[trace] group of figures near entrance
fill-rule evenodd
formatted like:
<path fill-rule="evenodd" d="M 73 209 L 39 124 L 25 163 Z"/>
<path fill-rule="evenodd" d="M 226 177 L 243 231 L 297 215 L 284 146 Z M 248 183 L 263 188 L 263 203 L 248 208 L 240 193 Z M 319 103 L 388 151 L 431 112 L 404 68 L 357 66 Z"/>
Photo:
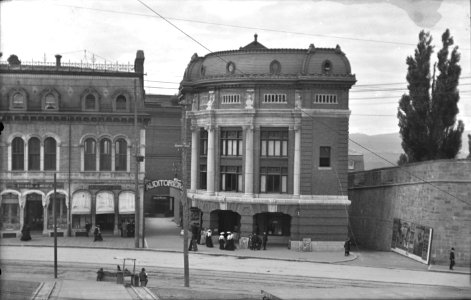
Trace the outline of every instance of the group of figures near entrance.
<path fill-rule="evenodd" d="M 261 238 L 255 233 L 250 234 L 248 240 L 248 248 L 251 250 L 262 250 L 260 249 L 266 250 L 267 243 L 268 239 L 268 236 L 266 232 L 264 232 L 262 238 Z"/>
<path fill-rule="evenodd" d="M 228 250 L 232 251 L 235 250 L 234 234 L 228 231 L 229 232 L 223 233 L 225 232 L 221 232 L 219 238 L 219 249 L 222 250 Z M 212 240 L 211 242 L 211 248 L 212 246 Z"/>

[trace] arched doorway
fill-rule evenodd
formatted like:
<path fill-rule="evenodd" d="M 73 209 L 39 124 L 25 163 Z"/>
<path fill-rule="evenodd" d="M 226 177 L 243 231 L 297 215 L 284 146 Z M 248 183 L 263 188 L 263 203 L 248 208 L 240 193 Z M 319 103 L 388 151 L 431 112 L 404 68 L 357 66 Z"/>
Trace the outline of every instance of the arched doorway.
<path fill-rule="evenodd" d="M 24 226 L 28 226 L 31 231 L 43 231 L 44 223 L 44 213 L 42 201 L 42 195 L 37 193 L 26 194 L 26 198 L 24 212 Z"/>
<path fill-rule="evenodd" d="M 217 232 L 228 232 L 226 231 L 235 232 L 239 232 L 241 216 L 236 212 L 229 210 L 215 210 L 210 212 L 210 227 L 214 233 L 217 228 Z"/>

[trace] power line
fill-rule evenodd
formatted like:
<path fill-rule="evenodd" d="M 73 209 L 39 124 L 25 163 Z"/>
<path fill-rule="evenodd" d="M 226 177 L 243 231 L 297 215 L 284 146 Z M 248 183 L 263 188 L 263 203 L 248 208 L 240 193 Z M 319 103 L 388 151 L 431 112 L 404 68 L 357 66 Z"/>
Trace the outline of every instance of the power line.
<path fill-rule="evenodd" d="M 471 205 L 471 202 L 468 202 L 452 194 L 447 191 L 442 189 L 431 182 L 424 179 L 404 169 L 404 166 L 401 166 L 394 163 L 370 149 L 358 143 L 350 138 L 348 138 L 349 141 L 362 148 L 388 163 L 393 166 L 397 166 L 400 170 L 406 173 L 424 183 L 430 185 L 436 189 L 450 196 L 455 199 L 468 205 Z M 299 109 L 308 116 L 314 121 L 322 125 L 328 129 L 338 134 L 344 134 L 336 129 L 335 129 L 321 121 L 317 119 L 306 111 L 301 108 Z"/>
<path fill-rule="evenodd" d="M 346 40 L 366 42 L 386 44 L 403 45 L 412 46 L 416 46 L 418 43 L 410 43 L 394 41 L 389 41 L 357 38 L 331 35 L 300 32 L 291 31 L 268 28 L 259 27 L 228 24 L 224 24 L 215 22 L 211 22 L 198 20 L 186 19 L 187 18 L 164 17 L 158 14 L 157 15 L 161 18 L 167 22 L 170 22 L 167 20 L 172 20 L 209 25 L 219 26 L 242 29 L 258 30 L 262 31 L 271 32 L 276 32 L 278 33 L 289 34 L 311 36 Z M 73 8 L 90 10 L 103 12 L 108 13 L 122 14 L 127 15 L 131 15 L 143 17 L 155 17 L 155 16 L 147 14 L 128 12 L 119 11 L 106 9 L 100 9 L 87 7 L 77 6 L 58 4 L 54 4 L 54 5 Z M 463 48 L 463 50 L 468 50 L 470 49 Z M 137 0 L 138 1 L 142 3 L 141 1 Z"/>

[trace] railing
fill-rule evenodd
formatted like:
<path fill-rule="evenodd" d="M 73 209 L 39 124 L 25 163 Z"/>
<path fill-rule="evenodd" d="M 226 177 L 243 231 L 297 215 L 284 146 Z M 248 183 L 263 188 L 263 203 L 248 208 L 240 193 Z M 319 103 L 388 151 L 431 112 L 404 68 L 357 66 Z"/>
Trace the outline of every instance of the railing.
<path fill-rule="evenodd" d="M 55 70 L 64 71 L 87 72 L 125 72 L 129 73 L 134 72 L 134 65 L 130 64 L 106 63 L 100 64 L 85 62 L 76 63 L 70 62 L 61 62 L 61 66 L 57 66 L 55 62 L 37 62 L 33 61 L 25 62 L 24 61 L 17 65 L 12 65 L 5 61 L 0 61 L 0 69 L 5 70 L 34 70 L 51 71 Z"/>

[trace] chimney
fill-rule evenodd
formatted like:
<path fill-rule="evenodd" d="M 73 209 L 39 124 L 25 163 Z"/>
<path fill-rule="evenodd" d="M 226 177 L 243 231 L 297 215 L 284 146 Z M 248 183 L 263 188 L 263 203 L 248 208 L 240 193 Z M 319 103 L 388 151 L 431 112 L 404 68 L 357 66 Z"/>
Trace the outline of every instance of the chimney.
<path fill-rule="evenodd" d="M 60 67 L 61 65 L 61 57 L 63 57 L 59 54 L 57 54 L 55 55 L 56 61 L 56 67 Z"/>
<path fill-rule="evenodd" d="M 144 58 L 144 53 L 142 50 L 138 50 L 136 54 L 136 58 L 135 60 L 134 67 L 135 73 L 137 73 L 143 75 L 144 73 L 144 62 L 145 56 Z"/>

